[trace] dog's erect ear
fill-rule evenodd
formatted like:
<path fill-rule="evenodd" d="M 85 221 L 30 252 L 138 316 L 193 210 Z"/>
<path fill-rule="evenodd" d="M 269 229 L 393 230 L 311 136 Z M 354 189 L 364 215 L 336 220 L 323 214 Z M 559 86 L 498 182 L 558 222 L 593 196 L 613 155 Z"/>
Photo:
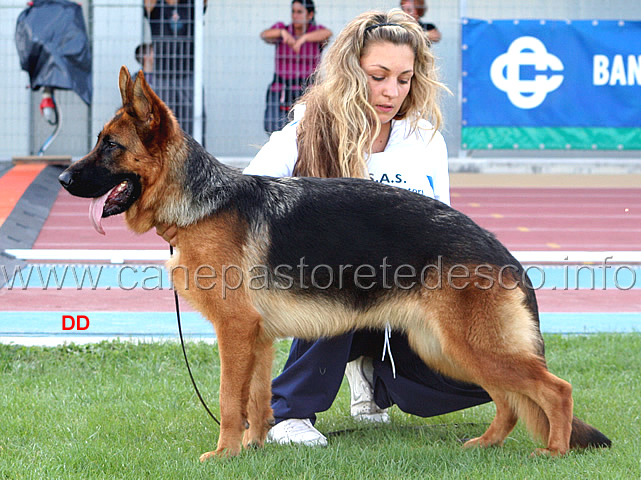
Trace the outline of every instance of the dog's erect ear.
<path fill-rule="evenodd" d="M 133 96 L 132 101 L 133 111 L 138 119 L 144 123 L 148 123 L 152 120 L 153 108 L 153 103 L 155 95 L 147 83 L 141 69 L 136 76 L 133 86 Z"/>
<path fill-rule="evenodd" d="M 121 95 L 123 106 L 126 106 L 131 101 L 133 89 L 133 85 L 131 77 L 129 72 L 127 68 L 123 65 L 120 70 L 119 79 L 119 87 Z"/>
<path fill-rule="evenodd" d="M 161 127 L 167 130 L 172 130 L 179 127 L 171 111 L 158 96 L 149 85 L 146 80 L 143 72 L 139 71 L 134 80 L 132 90 L 131 103 L 126 107 L 129 114 L 135 118 L 140 122 L 137 126 L 141 133 L 155 131 Z"/>

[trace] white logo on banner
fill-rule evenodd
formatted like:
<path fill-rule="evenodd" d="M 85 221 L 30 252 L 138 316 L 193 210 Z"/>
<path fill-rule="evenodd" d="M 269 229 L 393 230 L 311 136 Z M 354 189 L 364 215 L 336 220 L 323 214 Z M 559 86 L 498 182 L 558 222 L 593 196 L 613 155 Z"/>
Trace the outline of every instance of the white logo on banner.
<path fill-rule="evenodd" d="M 545 99 L 547 94 L 558 88 L 563 81 L 563 75 L 556 75 L 536 74 L 533 80 L 521 80 L 520 75 L 520 68 L 525 65 L 533 65 L 535 71 L 545 71 L 549 69 L 555 71 L 563 71 L 563 65 L 559 58 L 547 52 L 545 45 L 538 38 L 527 36 L 517 38 L 511 43 L 507 52 L 497 57 L 491 65 L 490 74 L 491 80 L 497 88 L 507 93 L 509 100 L 517 107 L 523 109 L 531 109 L 540 105 Z"/>

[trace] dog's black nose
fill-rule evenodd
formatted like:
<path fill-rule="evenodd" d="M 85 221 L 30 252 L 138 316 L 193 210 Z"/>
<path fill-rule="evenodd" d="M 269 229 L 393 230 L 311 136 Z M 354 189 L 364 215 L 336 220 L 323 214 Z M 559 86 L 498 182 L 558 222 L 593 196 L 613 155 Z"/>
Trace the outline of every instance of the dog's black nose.
<path fill-rule="evenodd" d="M 61 183 L 64 188 L 69 188 L 71 185 L 73 181 L 72 180 L 72 174 L 67 170 L 66 170 L 60 174 L 58 178 L 59 182 Z"/>

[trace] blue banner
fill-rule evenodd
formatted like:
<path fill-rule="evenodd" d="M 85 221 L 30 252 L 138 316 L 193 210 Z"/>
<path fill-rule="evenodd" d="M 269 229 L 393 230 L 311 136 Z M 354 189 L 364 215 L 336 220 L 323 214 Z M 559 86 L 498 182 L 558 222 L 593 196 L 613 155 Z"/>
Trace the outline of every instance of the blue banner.
<path fill-rule="evenodd" d="M 482 134 L 481 143 L 494 141 L 495 148 L 636 148 L 641 146 L 641 95 L 641 21 L 612 21 L 486 20 L 464 19 L 462 35 L 463 51 L 463 102 L 462 113 L 464 149 L 472 133 Z M 505 139 L 508 145 L 498 146 Z"/>

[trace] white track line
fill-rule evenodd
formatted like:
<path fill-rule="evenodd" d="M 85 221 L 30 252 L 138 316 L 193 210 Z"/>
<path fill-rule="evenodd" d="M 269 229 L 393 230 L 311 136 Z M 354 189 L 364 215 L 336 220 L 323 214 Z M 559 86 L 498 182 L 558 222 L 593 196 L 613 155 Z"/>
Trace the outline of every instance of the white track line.
<path fill-rule="evenodd" d="M 108 261 L 112 263 L 123 263 L 127 261 L 163 261 L 170 258 L 169 250 L 107 250 L 85 249 L 8 249 L 4 251 L 11 256 L 21 260 L 42 261 L 57 261 L 61 260 L 80 261 Z"/>
<path fill-rule="evenodd" d="M 169 257 L 169 250 L 106 250 L 84 249 L 6 249 L 5 253 L 17 259 L 33 261 L 58 261 L 62 260 L 75 261 L 107 261 L 111 263 L 124 263 L 128 261 L 166 261 Z M 513 251 L 512 253 L 520 262 L 528 264 L 545 263 L 561 264 L 566 263 L 599 263 L 617 264 L 641 263 L 641 251 Z"/>

